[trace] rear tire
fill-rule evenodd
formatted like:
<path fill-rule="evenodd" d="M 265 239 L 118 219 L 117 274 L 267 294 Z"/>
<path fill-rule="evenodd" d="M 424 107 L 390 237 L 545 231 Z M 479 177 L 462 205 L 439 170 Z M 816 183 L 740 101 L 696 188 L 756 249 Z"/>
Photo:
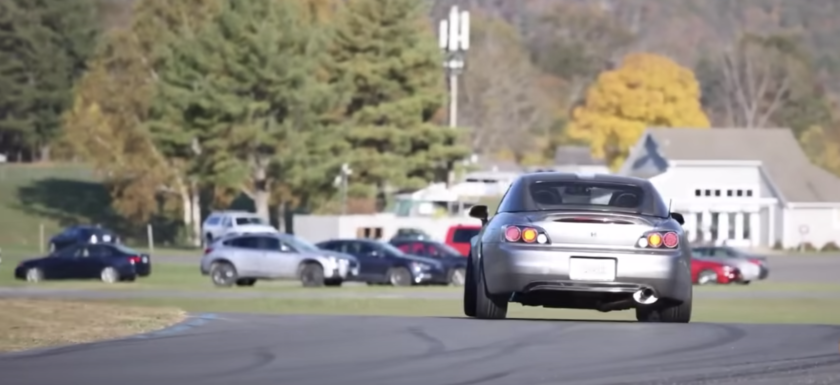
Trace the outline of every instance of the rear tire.
<path fill-rule="evenodd" d="M 236 282 L 236 286 L 243 287 L 249 287 L 254 286 L 257 280 L 253 278 L 244 278 L 242 279 L 238 279 Z"/>
<path fill-rule="evenodd" d="M 238 280 L 238 276 L 235 267 L 228 263 L 221 262 L 213 265 L 210 270 L 211 279 L 215 286 L 220 287 L 232 287 Z"/>
<path fill-rule="evenodd" d="M 485 281 L 485 275 L 483 269 L 479 261 L 479 266 L 474 287 L 476 306 L 475 317 L 479 319 L 505 319 L 507 312 L 509 302 L 507 296 L 493 295 L 487 292 Z"/>
<path fill-rule="evenodd" d="M 390 269 L 387 274 L 389 281 L 392 286 L 399 287 L 407 287 L 412 286 L 412 275 L 408 270 L 404 268 L 399 267 Z"/>
<path fill-rule="evenodd" d="M 468 317 L 476 317 L 476 289 L 474 268 L 471 257 L 468 261 L 465 277 L 465 282 L 463 290 L 463 308 L 464 314 Z"/>
<path fill-rule="evenodd" d="M 300 273 L 300 278 L 301 282 L 304 287 L 319 287 L 323 286 L 325 282 L 323 269 L 321 265 L 314 263 L 307 263 L 301 268 Z"/>
<path fill-rule="evenodd" d="M 101 281 L 105 283 L 112 284 L 120 281 L 120 275 L 117 270 L 112 267 L 106 267 L 100 272 L 100 277 Z"/>
<path fill-rule="evenodd" d="M 636 308 L 636 317 L 639 322 L 683 323 L 689 323 L 691 318 L 692 308 L 692 299 L 693 295 L 690 295 L 687 300 L 676 306 L 660 307 L 656 306 L 648 307 L 642 307 Z"/>

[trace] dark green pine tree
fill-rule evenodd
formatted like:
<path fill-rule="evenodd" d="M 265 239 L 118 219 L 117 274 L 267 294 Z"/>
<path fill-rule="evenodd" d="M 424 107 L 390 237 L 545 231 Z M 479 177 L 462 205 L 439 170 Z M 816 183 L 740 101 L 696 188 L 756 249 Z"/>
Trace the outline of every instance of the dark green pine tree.
<path fill-rule="evenodd" d="M 161 68 L 158 100 L 155 109 L 156 122 L 151 127 L 156 139 L 171 152 L 198 151 L 201 155 L 193 165 L 195 173 L 208 184 L 239 188 L 253 199 L 258 213 L 267 217 L 270 196 L 281 185 L 285 191 L 311 195 L 326 194 L 343 157 L 339 155 L 345 146 L 337 125 L 329 120 L 329 113 L 341 105 L 341 95 L 324 73 L 329 36 L 323 26 L 313 21 L 302 2 L 225 0 L 218 16 L 193 38 L 188 38 L 174 46 Z"/>
<path fill-rule="evenodd" d="M 71 104 L 74 84 L 85 70 L 87 60 L 94 51 L 99 33 L 97 19 L 97 7 L 93 0 L 3 0 L 0 4 L 0 71 L 0 134 L 15 141 L 30 158 L 45 159 L 49 157 L 49 145 L 60 134 L 61 116 Z"/>
<path fill-rule="evenodd" d="M 446 164 L 468 155 L 468 149 L 454 144 L 460 142 L 460 131 L 433 123 L 432 119 L 447 100 L 441 54 L 423 2 L 415 0 L 348 0 L 339 17 L 334 55 L 339 76 L 350 78 L 355 87 L 346 111 L 351 125 L 347 132 L 348 140 L 353 149 L 354 181 L 377 187 L 380 193 L 385 186 L 400 188 L 419 188 L 432 181 L 445 179 Z"/>

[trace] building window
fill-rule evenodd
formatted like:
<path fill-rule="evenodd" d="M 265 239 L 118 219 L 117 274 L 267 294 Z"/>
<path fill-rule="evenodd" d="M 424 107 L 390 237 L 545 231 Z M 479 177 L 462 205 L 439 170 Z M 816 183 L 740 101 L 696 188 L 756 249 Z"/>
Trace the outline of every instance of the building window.
<path fill-rule="evenodd" d="M 700 189 L 696 189 L 695 192 L 695 196 L 698 197 L 702 196 L 702 191 Z"/>
<path fill-rule="evenodd" d="M 711 190 L 708 189 L 704 191 L 705 193 L 704 195 L 708 197 L 709 196 L 711 196 Z"/>
<path fill-rule="evenodd" d="M 748 197 L 752 197 L 753 195 L 753 191 L 751 190 L 746 190 L 746 196 Z"/>
<path fill-rule="evenodd" d="M 720 197 L 721 195 L 721 190 L 715 190 L 715 195 L 716 197 Z"/>
<path fill-rule="evenodd" d="M 733 191 L 731 190 L 727 190 L 727 197 L 732 197 L 733 195 Z"/>
<path fill-rule="evenodd" d="M 738 190 L 737 189 L 736 194 L 738 197 L 742 197 L 743 195 L 743 190 Z"/>

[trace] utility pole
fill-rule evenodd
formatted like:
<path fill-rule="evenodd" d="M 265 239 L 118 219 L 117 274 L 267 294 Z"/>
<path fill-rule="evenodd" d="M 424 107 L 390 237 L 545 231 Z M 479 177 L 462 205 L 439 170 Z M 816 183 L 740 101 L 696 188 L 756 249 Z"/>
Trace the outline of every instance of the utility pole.
<path fill-rule="evenodd" d="M 453 6 L 450 10 L 448 17 L 440 21 L 439 30 L 439 46 L 445 53 L 444 67 L 448 74 L 450 91 L 449 100 L 449 125 L 452 129 L 457 126 L 458 108 L 458 78 L 465 68 L 465 57 L 470 44 L 470 17 L 468 11 L 459 11 L 458 6 Z M 453 166 L 448 164 L 447 186 L 451 186 L 454 181 Z"/>
<path fill-rule="evenodd" d="M 342 207 L 341 212 L 342 215 L 346 215 L 347 207 L 347 199 L 348 181 L 349 177 L 353 172 L 348 163 L 343 163 L 339 173 L 334 180 L 334 185 L 340 186 L 341 196 L 341 203 Z"/>

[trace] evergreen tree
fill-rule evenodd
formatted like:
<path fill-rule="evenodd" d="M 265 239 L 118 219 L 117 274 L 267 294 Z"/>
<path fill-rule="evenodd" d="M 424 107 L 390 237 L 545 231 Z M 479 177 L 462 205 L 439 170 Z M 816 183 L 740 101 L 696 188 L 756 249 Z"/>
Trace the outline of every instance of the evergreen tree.
<path fill-rule="evenodd" d="M 71 104 L 74 84 L 85 69 L 87 60 L 94 50 L 98 34 L 96 4 L 91 0 L 5 0 L 0 3 L 0 57 L 0 119 L 0 134 L 15 141 L 32 159 L 47 159 L 49 155 L 49 146 L 59 133 L 61 125 L 61 116 Z"/>
<path fill-rule="evenodd" d="M 329 186 L 333 176 L 328 170 L 337 168 L 344 142 L 328 114 L 340 100 L 340 94 L 323 73 L 328 58 L 325 54 L 329 36 L 322 24 L 316 23 L 302 2 L 279 0 L 253 2 L 249 1 L 226 0 L 216 18 L 191 39 L 186 39 L 174 46 L 159 73 L 161 81 L 155 111 L 156 122 L 150 127 L 157 141 L 171 153 L 185 156 L 190 150 L 201 155 L 193 165 L 195 174 L 201 176 L 204 183 L 238 188 L 253 199 L 259 215 L 267 217 L 271 194 L 280 183 L 293 193 L 316 195 L 324 191 L 313 187 Z"/>
<path fill-rule="evenodd" d="M 424 3 L 416 0 L 347 0 L 338 20 L 338 29 L 334 53 L 337 75 L 351 79 L 354 86 L 352 97 L 345 110 L 351 125 L 347 133 L 349 143 L 353 148 L 354 180 L 378 188 L 380 193 L 385 186 L 401 188 L 421 187 L 431 181 L 444 179 L 447 164 L 468 154 L 468 149 L 454 145 L 459 142 L 460 131 L 432 123 L 433 117 L 446 101 L 443 61 L 435 36 L 427 19 Z"/>

